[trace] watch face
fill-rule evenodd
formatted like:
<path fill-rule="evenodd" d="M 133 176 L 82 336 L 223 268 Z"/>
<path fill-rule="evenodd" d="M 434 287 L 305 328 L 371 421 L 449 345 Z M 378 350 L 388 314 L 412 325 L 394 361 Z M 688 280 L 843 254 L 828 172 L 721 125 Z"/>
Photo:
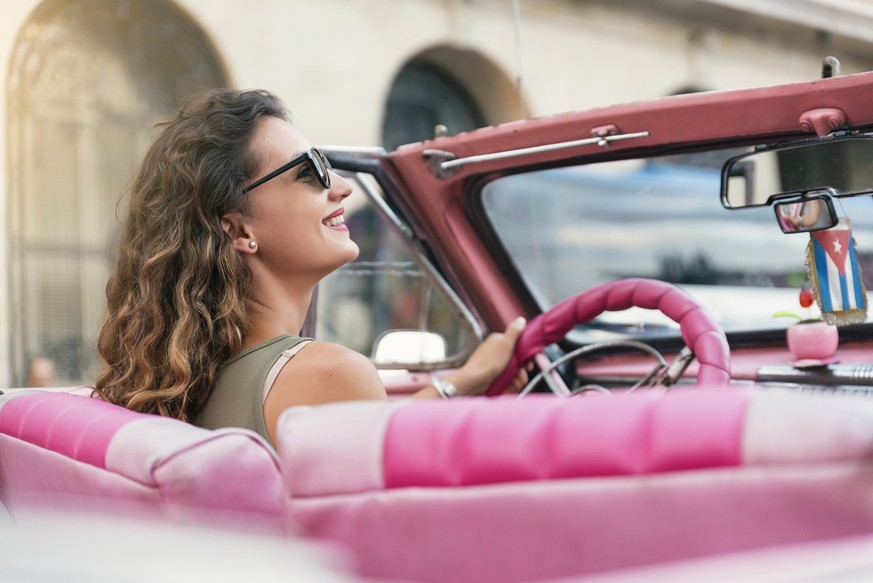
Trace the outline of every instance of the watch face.
<path fill-rule="evenodd" d="M 451 383 L 435 376 L 432 376 L 432 384 L 442 398 L 454 398 L 458 396 L 458 392 L 455 386 Z"/>

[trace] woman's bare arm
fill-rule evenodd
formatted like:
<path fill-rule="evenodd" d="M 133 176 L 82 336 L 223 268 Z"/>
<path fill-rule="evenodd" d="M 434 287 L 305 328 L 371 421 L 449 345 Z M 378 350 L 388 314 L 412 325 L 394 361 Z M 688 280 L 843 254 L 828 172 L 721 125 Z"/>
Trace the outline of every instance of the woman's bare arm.
<path fill-rule="evenodd" d="M 386 391 L 375 367 L 368 358 L 352 350 L 336 344 L 315 341 L 304 348 L 281 369 L 264 403 L 264 417 L 271 439 L 276 443 L 276 426 L 280 415 L 285 409 L 299 405 L 312 405 L 333 402 L 360 400 L 378 400 L 387 398 Z"/>

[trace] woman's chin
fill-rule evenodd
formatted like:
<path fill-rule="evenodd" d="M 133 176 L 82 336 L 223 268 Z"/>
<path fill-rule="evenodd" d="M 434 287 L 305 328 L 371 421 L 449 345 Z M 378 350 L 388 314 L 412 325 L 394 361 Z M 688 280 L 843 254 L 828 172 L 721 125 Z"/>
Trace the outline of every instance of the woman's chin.
<path fill-rule="evenodd" d="M 343 249 L 340 255 L 339 263 L 334 268 L 334 270 L 338 269 L 344 265 L 354 261 L 359 255 L 360 250 L 356 243 L 350 240 L 349 240 L 347 245 L 344 245 Z"/>
<path fill-rule="evenodd" d="M 349 256 L 345 263 L 353 261 L 359 256 L 360 250 L 357 244 L 349 238 Z"/>

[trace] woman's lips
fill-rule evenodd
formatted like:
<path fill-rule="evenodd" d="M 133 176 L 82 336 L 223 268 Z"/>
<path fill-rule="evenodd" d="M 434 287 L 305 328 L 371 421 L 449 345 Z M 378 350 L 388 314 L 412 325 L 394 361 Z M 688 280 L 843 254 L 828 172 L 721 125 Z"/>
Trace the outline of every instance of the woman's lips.
<path fill-rule="evenodd" d="M 345 211 L 343 208 L 340 208 L 322 221 L 323 224 L 329 228 L 336 230 L 348 230 L 348 227 L 344 224 L 345 220 L 343 215 Z"/>

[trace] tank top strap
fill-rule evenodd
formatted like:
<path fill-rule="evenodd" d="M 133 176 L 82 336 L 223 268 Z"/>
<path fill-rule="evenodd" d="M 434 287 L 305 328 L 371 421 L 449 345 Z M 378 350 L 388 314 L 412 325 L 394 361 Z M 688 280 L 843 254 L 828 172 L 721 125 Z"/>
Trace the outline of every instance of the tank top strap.
<path fill-rule="evenodd" d="M 301 350 L 313 341 L 312 339 L 303 339 L 292 347 L 281 352 L 279 356 L 269 371 L 266 377 L 263 388 L 261 399 L 263 405 L 278 375 L 285 365 Z"/>

